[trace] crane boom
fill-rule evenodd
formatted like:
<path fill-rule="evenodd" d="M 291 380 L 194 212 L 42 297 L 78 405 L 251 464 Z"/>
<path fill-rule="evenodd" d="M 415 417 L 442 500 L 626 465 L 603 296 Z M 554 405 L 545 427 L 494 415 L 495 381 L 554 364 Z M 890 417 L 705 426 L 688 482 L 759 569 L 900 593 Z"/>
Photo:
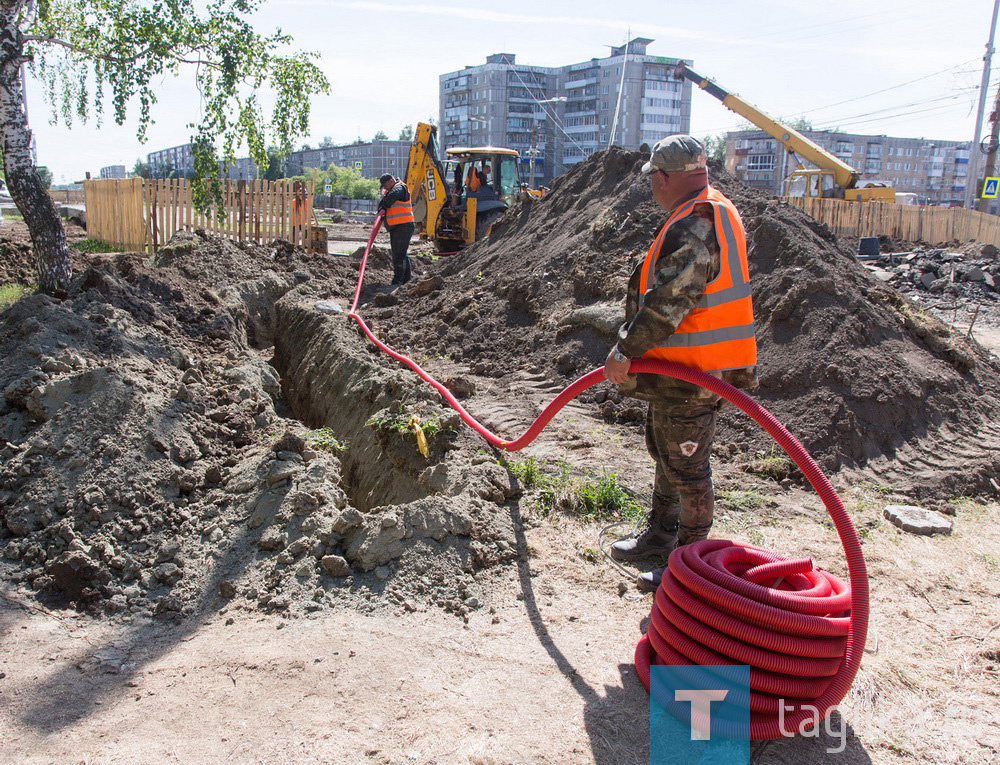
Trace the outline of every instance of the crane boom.
<path fill-rule="evenodd" d="M 730 110 L 743 117 L 780 142 L 789 153 L 807 160 L 819 168 L 833 172 L 835 183 L 844 190 L 854 188 L 860 176 L 856 170 L 796 130 L 770 117 L 737 96 L 723 88 L 713 81 L 695 72 L 683 63 L 676 67 L 675 74 L 689 80 L 723 103 Z M 802 169 L 801 162 L 797 159 L 799 168 Z"/>

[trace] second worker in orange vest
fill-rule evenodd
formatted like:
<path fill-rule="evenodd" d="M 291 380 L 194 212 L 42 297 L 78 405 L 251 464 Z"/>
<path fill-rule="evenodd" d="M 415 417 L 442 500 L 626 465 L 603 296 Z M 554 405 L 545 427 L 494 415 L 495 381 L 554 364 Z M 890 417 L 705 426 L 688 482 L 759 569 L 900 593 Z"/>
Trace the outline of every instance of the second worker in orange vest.
<path fill-rule="evenodd" d="M 385 223 L 389 233 L 394 272 L 392 285 L 403 285 L 411 279 L 411 268 L 408 252 L 409 244 L 415 230 L 414 218 L 408 189 L 404 183 L 387 173 L 379 178 L 381 189 L 383 195 L 377 209 L 385 212 Z"/>
<path fill-rule="evenodd" d="M 605 376 L 627 396 L 649 401 L 645 444 L 655 463 L 652 507 L 647 526 L 637 538 L 617 541 L 611 548 L 612 557 L 621 561 L 638 561 L 667 555 L 677 546 L 707 538 L 714 517 L 714 495 L 710 458 L 718 411 L 725 400 L 705 389 L 667 376 L 650 374 L 629 375 L 630 358 L 671 361 L 705 371 L 741 389 L 757 386 L 755 338 L 744 227 L 734 203 L 708 184 L 706 155 L 700 143 L 689 135 L 673 135 L 658 141 L 641 172 L 649 176 L 653 198 L 669 216 L 644 258 L 639 260 L 630 277 L 626 300 L 626 320 L 618 332 L 618 341 L 606 360 Z M 645 591 L 655 591 L 664 569 L 656 569 L 638 576 L 638 587 Z"/>

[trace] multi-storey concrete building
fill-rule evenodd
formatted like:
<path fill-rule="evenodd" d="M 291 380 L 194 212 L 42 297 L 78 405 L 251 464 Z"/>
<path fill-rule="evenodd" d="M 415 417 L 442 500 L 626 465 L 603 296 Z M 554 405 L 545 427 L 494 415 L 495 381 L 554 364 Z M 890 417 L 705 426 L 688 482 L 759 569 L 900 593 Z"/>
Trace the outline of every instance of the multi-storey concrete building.
<path fill-rule="evenodd" d="M 804 135 L 858 171 L 862 181 L 884 181 L 895 187 L 898 192 L 916 193 L 919 203 L 940 206 L 961 205 L 968 180 L 969 142 L 947 141 L 855 134 L 831 131 L 802 130 Z M 795 169 L 795 160 L 789 157 L 779 142 L 761 130 L 746 130 L 726 133 L 726 168 L 746 184 L 777 195 L 783 193 L 782 181 Z"/>
<path fill-rule="evenodd" d="M 163 178 L 170 177 L 172 173 L 174 177 L 188 177 L 194 173 L 193 144 L 187 143 L 182 145 L 154 152 L 147 153 L 147 161 L 149 168 L 150 178 Z"/>
<path fill-rule="evenodd" d="M 100 169 L 100 179 L 125 179 L 127 174 L 125 165 L 114 165 L 110 166 L 107 166 Z"/>
<path fill-rule="evenodd" d="M 510 147 L 520 152 L 524 180 L 530 177 L 530 161 L 534 159 L 536 184 L 547 183 L 569 166 L 612 144 L 636 150 L 644 143 L 651 145 L 664 136 L 690 130 L 691 83 L 677 80 L 671 72 L 680 59 L 646 55 L 651 39 L 636 38 L 612 50 L 609 56 L 560 67 L 517 65 L 514 54 L 501 53 L 488 56 L 486 63 L 439 76 L 440 139 L 443 146 L 489 145 Z"/>
<path fill-rule="evenodd" d="M 285 159 L 285 176 L 302 175 L 305 168 L 313 168 L 326 169 L 331 165 L 357 168 L 365 178 L 377 178 L 387 172 L 402 178 L 405 174 L 408 162 L 410 142 L 401 140 L 374 140 L 370 142 L 362 142 L 332 147 L 303 150 L 290 153 Z"/>

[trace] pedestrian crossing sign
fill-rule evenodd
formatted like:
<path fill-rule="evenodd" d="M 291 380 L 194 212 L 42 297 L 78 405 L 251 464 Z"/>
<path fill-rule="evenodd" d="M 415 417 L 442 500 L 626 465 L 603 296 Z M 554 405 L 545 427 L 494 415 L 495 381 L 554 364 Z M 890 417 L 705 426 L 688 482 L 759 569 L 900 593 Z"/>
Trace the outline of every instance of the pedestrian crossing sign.
<path fill-rule="evenodd" d="M 998 189 L 1000 189 L 1000 178 L 994 177 L 985 178 L 982 194 L 982 198 L 998 198 Z"/>
<path fill-rule="evenodd" d="M 333 188 L 332 184 L 327 183 L 329 184 L 325 184 L 325 193 L 327 194 L 331 194 Z"/>
<path fill-rule="evenodd" d="M 354 165 L 355 169 L 360 170 L 362 169 L 363 165 L 362 161 L 359 160 L 354 162 Z"/>

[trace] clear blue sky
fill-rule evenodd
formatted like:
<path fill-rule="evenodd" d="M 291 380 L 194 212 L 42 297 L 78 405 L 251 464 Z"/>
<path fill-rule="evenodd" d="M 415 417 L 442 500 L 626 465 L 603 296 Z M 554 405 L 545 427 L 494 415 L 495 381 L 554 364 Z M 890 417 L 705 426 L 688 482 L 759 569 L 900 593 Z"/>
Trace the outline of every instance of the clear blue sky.
<path fill-rule="evenodd" d="M 993 0 L 969 0 L 948 4 L 930 0 L 702 0 L 697 3 L 582 0 L 508 4 L 509 10 L 477 10 L 475 3 L 429 2 L 425 4 L 316 0 L 270 0 L 258 14 L 257 28 L 266 32 L 278 27 L 295 37 L 296 48 L 319 52 L 332 92 L 314 101 L 310 143 L 329 135 L 338 143 L 370 138 L 380 129 L 394 138 L 402 127 L 438 114 L 438 75 L 485 62 L 485 56 L 498 52 L 516 53 L 518 63 L 557 66 L 607 55 L 611 45 L 621 45 L 629 36 L 653 38 L 648 54 L 692 58 L 695 69 L 775 117 L 789 119 L 804 116 L 818 127 L 838 127 L 851 132 L 959 140 L 971 139 Z M 137 156 L 186 142 L 199 99 L 187 77 L 158 83 L 160 98 L 146 145 L 135 140 L 135 123 L 53 125 L 39 85 L 28 82 L 29 117 L 36 135 L 39 163 L 51 168 L 56 182 L 69 182 L 111 164 L 133 165 Z M 699 137 L 737 128 L 740 120 L 704 92 L 693 93 L 692 133 Z M 1000 57 L 995 55 L 987 112 L 991 111 L 1000 74 Z"/>

